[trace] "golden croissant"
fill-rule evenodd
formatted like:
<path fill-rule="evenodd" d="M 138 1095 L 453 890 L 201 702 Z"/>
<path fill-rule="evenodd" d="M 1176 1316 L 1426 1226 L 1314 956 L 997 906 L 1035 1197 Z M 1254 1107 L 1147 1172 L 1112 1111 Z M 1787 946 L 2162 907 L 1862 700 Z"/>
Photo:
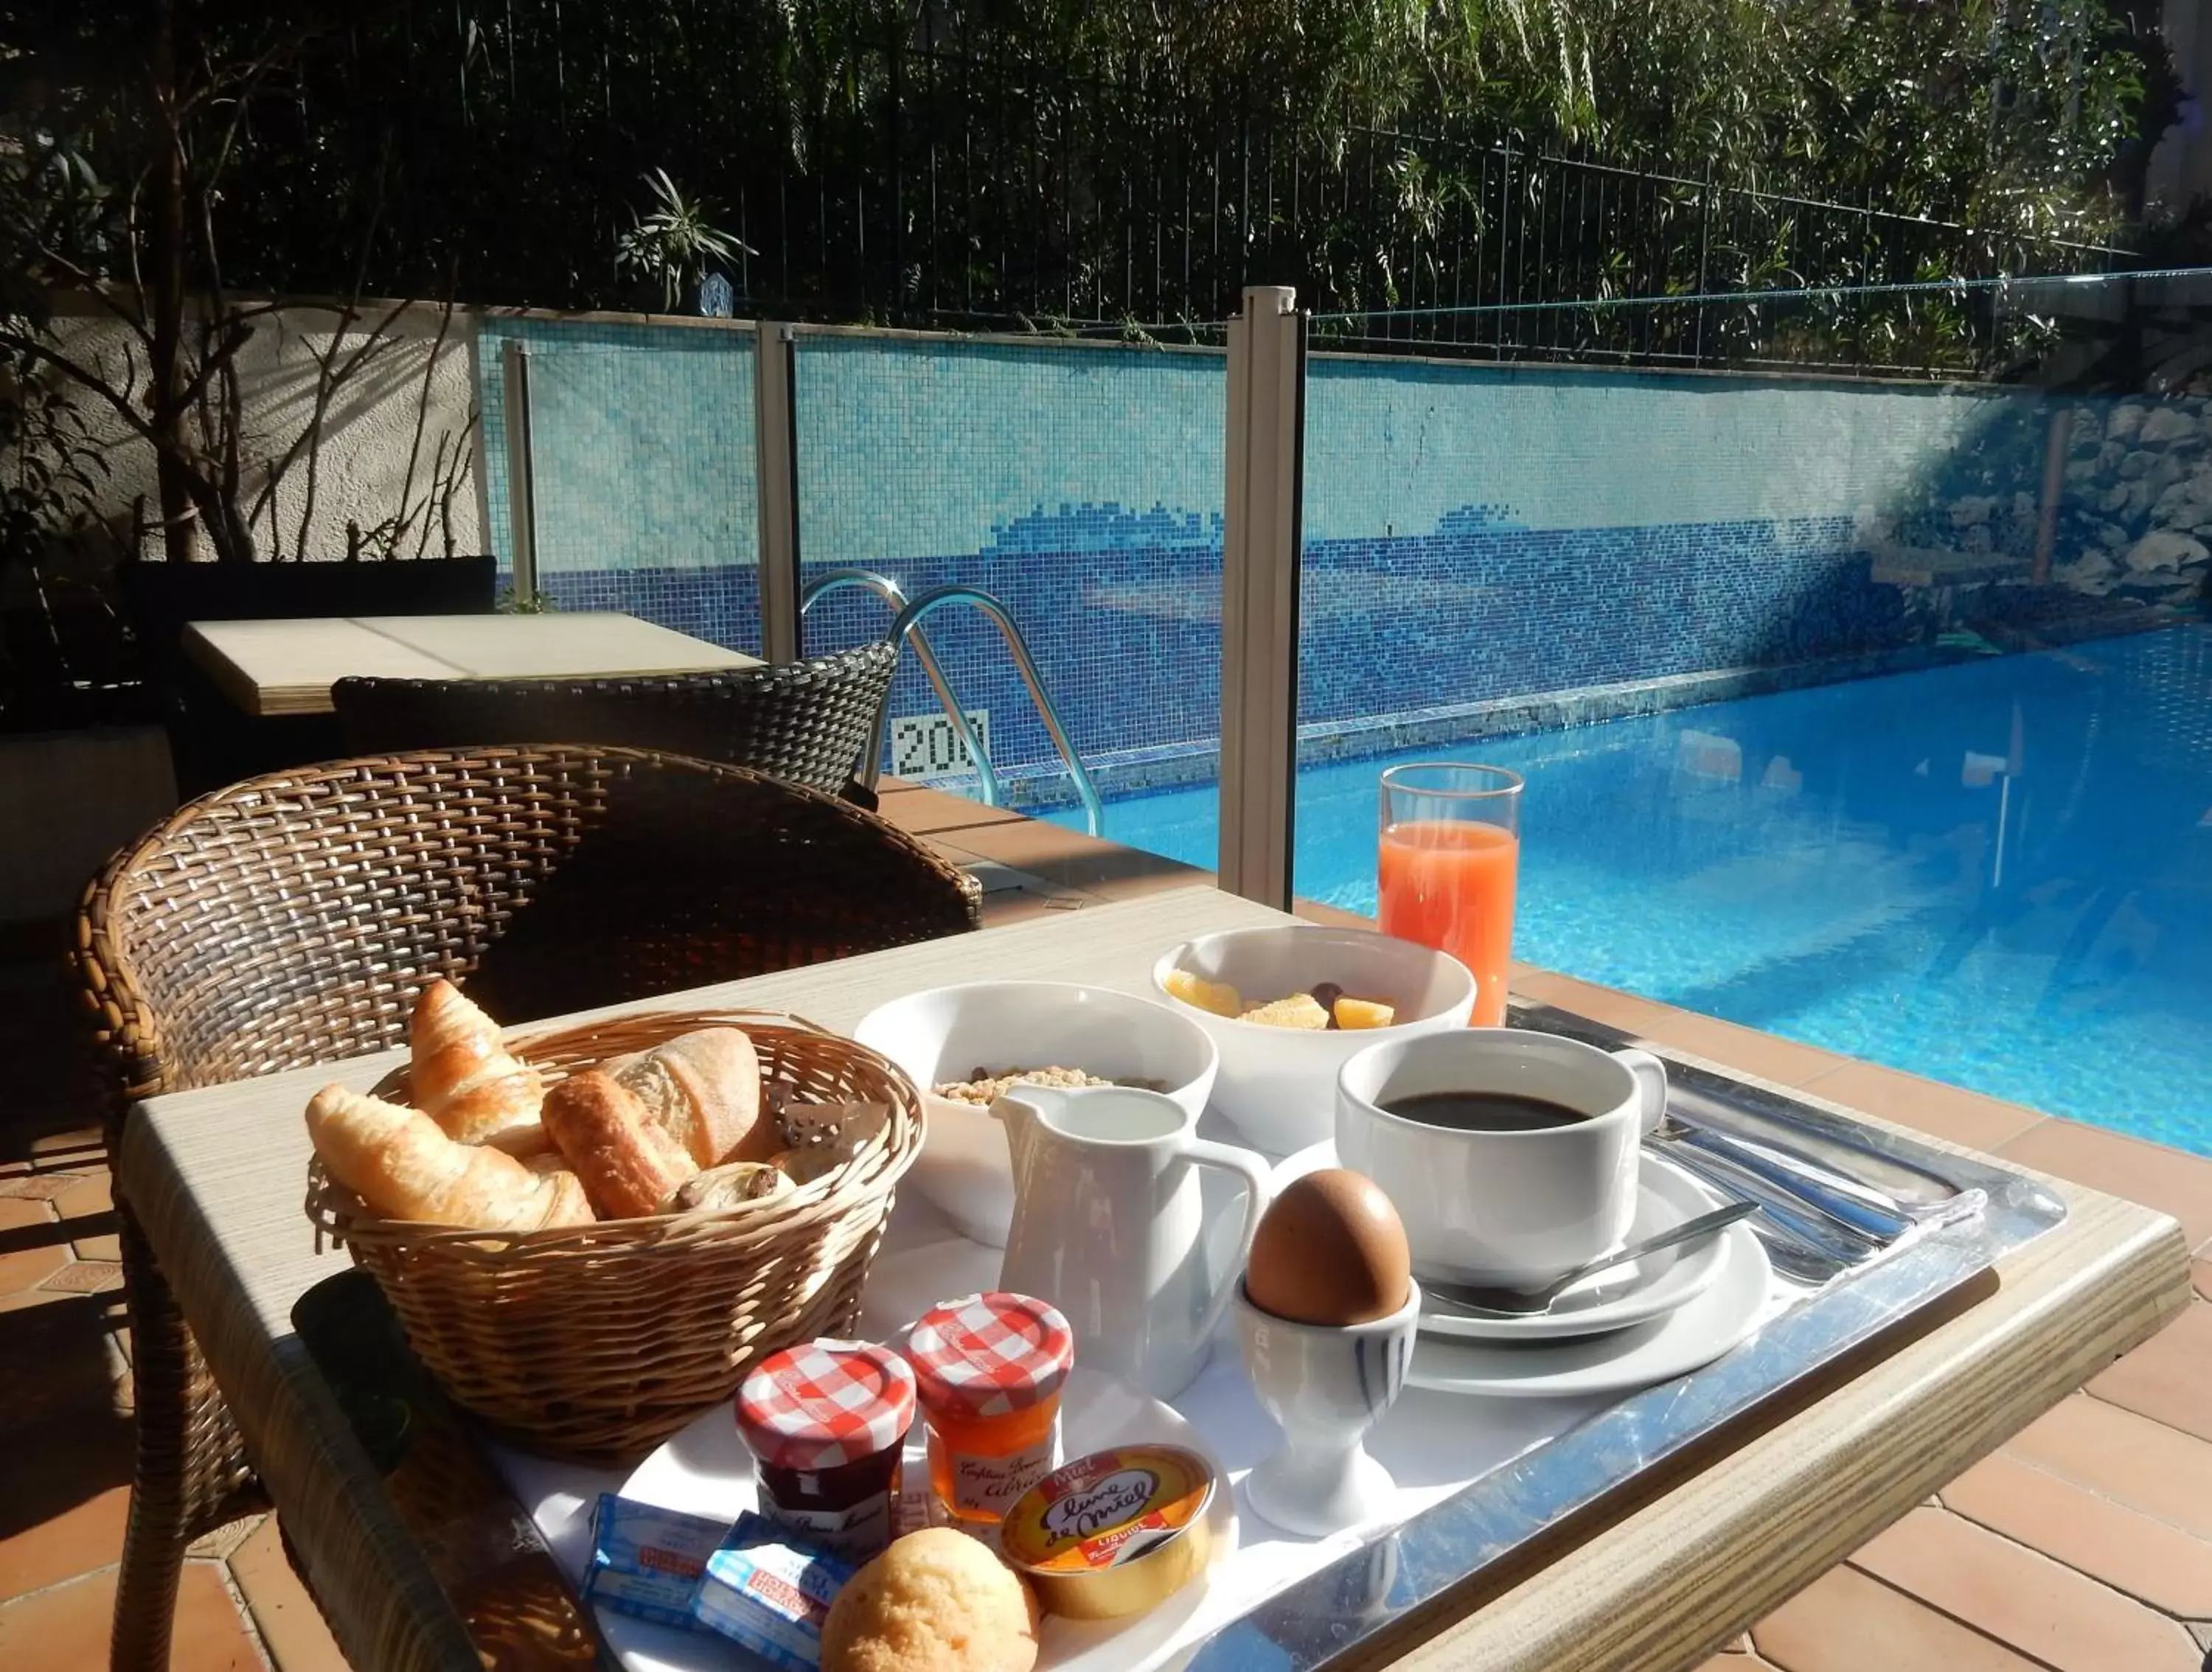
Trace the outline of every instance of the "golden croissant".
<path fill-rule="evenodd" d="M 441 978 L 432 982 L 419 995 L 410 1019 L 411 1072 L 410 1083 L 413 1101 L 451 1138 L 467 1144 L 490 1144 L 520 1155 L 545 1148 L 549 1144 L 539 1118 L 544 1088 L 538 1073 L 506 1051 L 498 1026 L 450 982 Z"/>
<path fill-rule="evenodd" d="M 571 1170 L 539 1171 L 499 1149 L 456 1142 L 427 1116 L 333 1084 L 316 1093 L 305 1115 L 311 1140 L 331 1178 L 359 1196 L 374 1212 L 389 1218 L 496 1231 L 524 1231 L 591 1223 L 593 1218 L 580 1183 Z"/>

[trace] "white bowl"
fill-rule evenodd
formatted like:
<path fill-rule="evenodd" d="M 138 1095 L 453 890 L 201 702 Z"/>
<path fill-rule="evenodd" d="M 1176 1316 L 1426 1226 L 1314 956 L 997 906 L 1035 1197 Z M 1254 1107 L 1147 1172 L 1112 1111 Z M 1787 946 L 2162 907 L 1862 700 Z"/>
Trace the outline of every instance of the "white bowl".
<path fill-rule="evenodd" d="M 933 1085 L 967 1079 L 979 1065 L 994 1069 L 1062 1067 L 1109 1079 L 1158 1080 L 1169 1097 L 1194 1116 L 1203 1113 L 1220 1061 L 1212 1039 L 1177 1007 L 1133 994 L 1068 983 L 999 981 L 940 988 L 914 994 L 879 1006 L 861 1020 L 853 1037 L 902 1068 L 921 1091 L 927 1117 L 924 1144 L 908 1176 L 970 1239 L 995 1248 L 1006 1245 L 1013 1206 L 1012 1168 L 1003 1127 L 984 1107 L 937 1096 Z"/>
<path fill-rule="evenodd" d="M 1381 1042 L 1463 1027 L 1470 1017 L 1477 986 L 1468 968 L 1450 955 L 1379 933 L 1306 924 L 1285 924 L 1219 933 L 1184 943 L 1163 955 L 1154 967 L 1153 983 L 1166 1001 L 1200 1025 L 1218 1047 L 1220 1071 L 1212 1101 L 1249 1141 L 1275 1157 L 1285 1155 L 1334 1136 L 1336 1082 L 1342 1066 L 1359 1050 Z M 1334 982 L 1349 995 L 1390 1003 L 1400 1019 L 1389 1028 L 1324 1031 L 1278 1027 L 1213 1015 L 1166 994 L 1165 979 L 1175 970 L 1233 985 L 1250 1006 Z"/>

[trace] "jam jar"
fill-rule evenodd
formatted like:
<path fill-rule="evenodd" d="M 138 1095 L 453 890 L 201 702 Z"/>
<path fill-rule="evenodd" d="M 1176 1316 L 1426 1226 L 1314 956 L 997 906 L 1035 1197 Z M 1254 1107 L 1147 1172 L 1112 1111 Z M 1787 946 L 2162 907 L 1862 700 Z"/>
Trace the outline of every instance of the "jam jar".
<path fill-rule="evenodd" d="M 776 1353 L 760 1363 L 741 1384 L 735 1408 L 738 1432 L 756 1458 L 760 1513 L 799 1541 L 859 1564 L 881 1551 L 894 1536 L 902 1444 L 915 1414 L 916 1387 L 913 1371 L 896 1352 L 872 1344 L 823 1339 Z"/>
<path fill-rule="evenodd" d="M 1054 1467 L 1060 1390 L 1073 1361 L 1073 1332 L 1064 1316 L 1043 1300 L 996 1291 L 939 1305 L 923 1315 L 910 1332 L 908 1347 L 927 1423 L 928 1458 L 933 1491 L 955 1524 L 994 1530 L 1016 1502 Z"/>

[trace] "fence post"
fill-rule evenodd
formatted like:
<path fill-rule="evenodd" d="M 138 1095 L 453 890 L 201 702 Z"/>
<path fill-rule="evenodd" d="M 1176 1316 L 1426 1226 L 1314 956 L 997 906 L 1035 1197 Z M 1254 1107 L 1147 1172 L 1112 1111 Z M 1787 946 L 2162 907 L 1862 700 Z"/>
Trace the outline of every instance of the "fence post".
<path fill-rule="evenodd" d="M 800 569 L 797 509 L 795 408 L 793 397 L 796 331 L 787 324 L 763 320 L 757 325 L 755 367 L 757 536 L 757 581 L 764 658 L 771 663 L 788 663 L 801 658 Z"/>
<path fill-rule="evenodd" d="M 2072 439 L 2074 409 L 2070 401 L 2060 395 L 2057 410 L 2050 416 L 2031 577 L 2033 585 L 2048 585 L 2058 520 L 2065 489 L 2065 471 Z"/>
<path fill-rule="evenodd" d="M 519 338 L 507 337 L 501 345 L 503 411 L 509 527 L 512 550 L 513 592 L 517 602 L 526 606 L 534 601 L 538 590 L 538 576 L 528 357 L 526 344 Z"/>
<path fill-rule="evenodd" d="M 1291 901 L 1297 692 L 1298 603 L 1301 557 L 1306 322 L 1289 287 L 1247 287 L 1243 315 L 1229 323 L 1221 652 L 1221 757 L 1218 869 L 1224 890 L 1286 910 Z"/>

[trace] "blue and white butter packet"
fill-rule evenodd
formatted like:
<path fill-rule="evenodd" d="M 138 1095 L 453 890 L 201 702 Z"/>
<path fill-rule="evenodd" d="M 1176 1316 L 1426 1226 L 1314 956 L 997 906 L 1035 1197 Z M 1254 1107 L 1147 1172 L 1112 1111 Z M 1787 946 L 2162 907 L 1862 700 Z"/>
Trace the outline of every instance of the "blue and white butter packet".
<path fill-rule="evenodd" d="M 719 1547 L 708 1556 L 693 1605 L 696 1621 L 775 1665 L 797 1672 L 816 1672 L 820 1662 L 821 1628 L 836 1594 L 857 1570 L 836 1557 L 790 1541 L 783 1530 L 750 1512 L 740 1516 Z"/>
<path fill-rule="evenodd" d="M 689 1515 L 605 1493 L 598 1500 L 592 1515 L 591 1564 L 584 1590 L 586 1600 L 617 1612 L 665 1626 L 696 1630 L 694 1603 L 708 1561 L 729 1532 L 728 1523 Z"/>

